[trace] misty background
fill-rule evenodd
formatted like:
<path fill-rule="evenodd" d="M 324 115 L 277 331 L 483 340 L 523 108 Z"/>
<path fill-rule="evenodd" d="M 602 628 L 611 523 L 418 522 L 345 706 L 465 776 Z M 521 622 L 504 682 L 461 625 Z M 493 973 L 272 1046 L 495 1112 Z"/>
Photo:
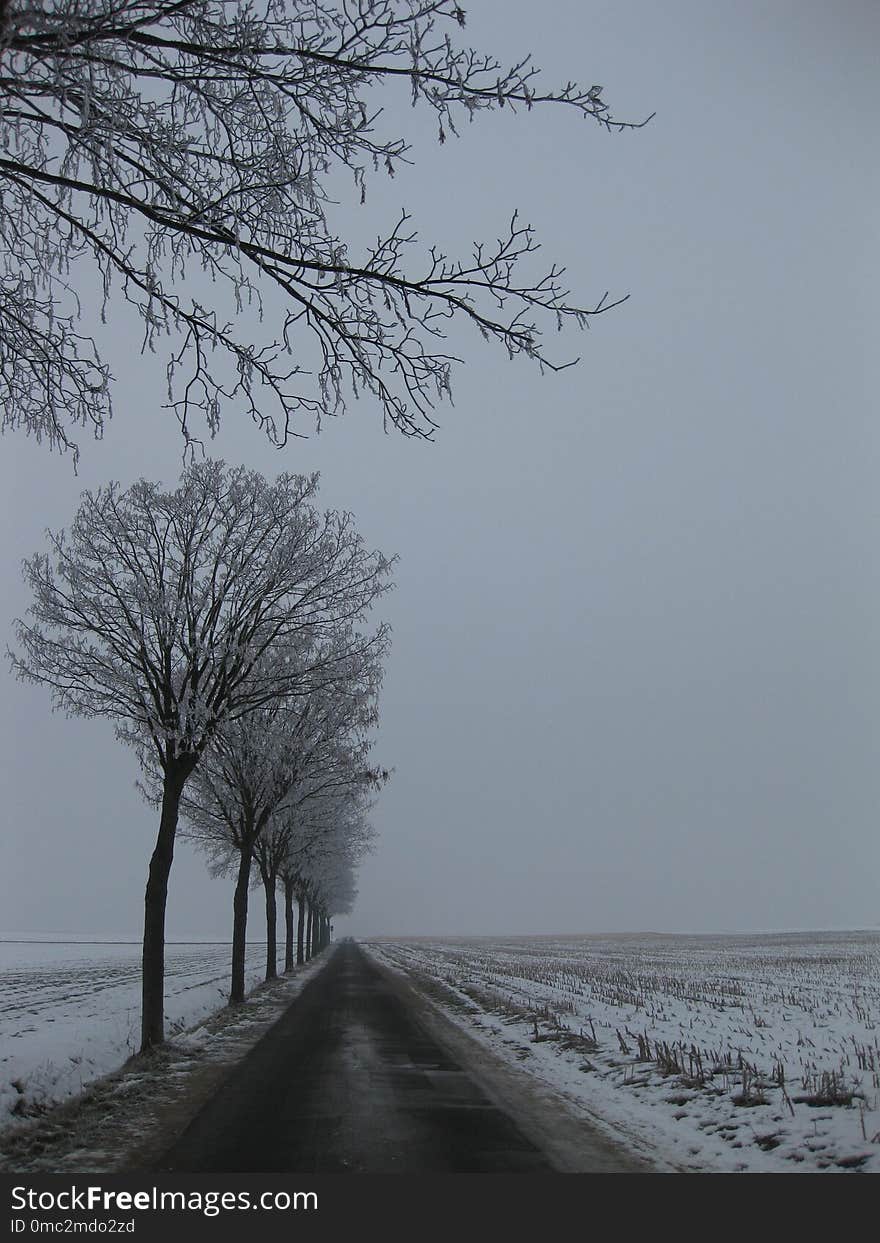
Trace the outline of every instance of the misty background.
<path fill-rule="evenodd" d="M 371 178 L 366 208 L 341 186 L 340 232 L 365 243 L 407 207 L 423 243 L 466 252 L 474 238 L 495 238 L 517 207 L 544 243 L 533 272 L 562 262 L 580 306 L 630 293 L 629 302 L 557 341 L 560 361 L 581 354 L 579 366 L 545 377 L 462 328 L 449 343 L 465 359 L 433 445 L 385 433 L 371 401 L 278 451 L 230 407 L 209 453 L 271 474 L 320 470 L 322 506 L 350 509 L 368 545 L 399 555 L 394 590 L 380 604 L 394 631 L 375 757 L 395 771 L 374 812 L 378 849 L 360 870 L 358 904 L 336 934 L 378 935 L 857 927 L 880 924 L 880 648 L 880 472 L 878 311 L 877 6 L 872 2 L 545 2 L 539 9 L 523 0 L 471 0 L 464 39 L 507 62 L 531 51 L 550 83 L 598 84 L 618 120 L 657 116 L 644 130 L 614 136 L 558 107 L 483 117 L 440 146 L 433 116 L 410 108 L 406 89 L 388 98 L 389 128 L 412 139 L 414 167 Z M 133 789 L 138 767 L 106 723 L 51 715 L 48 691 L 15 683 L 6 670 L 3 681 L 0 936 L 45 932 L 138 938 L 156 815 Z M 13 434 L 0 444 L 4 643 L 28 604 L 19 561 L 45 546 L 43 530 L 70 524 L 82 489 L 144 476 L 175 485 L 184 445 L 164 402 L 163 359 L 140 355 L 140 327 L 117 297 L 102 346 L 116 379 L 115 416 L 98 444 L 81 435 L 81 467 Z M 169 937 L 229 938 L 232 882 L 210 879 L 202 859 L 180 840 L 170 883 Z"/>

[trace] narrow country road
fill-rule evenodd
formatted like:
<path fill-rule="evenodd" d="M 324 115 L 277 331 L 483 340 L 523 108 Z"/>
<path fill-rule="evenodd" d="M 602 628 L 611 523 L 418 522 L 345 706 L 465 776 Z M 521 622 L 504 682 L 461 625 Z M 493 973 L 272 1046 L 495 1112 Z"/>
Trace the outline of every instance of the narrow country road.
<path fill-rule="evenodd" d="M 405 997 L 353 942 L 343 942 L 280 1020 L 236 1068 L 215 1097 L 199 1113 L 157 1165 L 159 1171 L 236 1173 L 241 1172 L 553 1172 L 554 1165 L 483 1092 L 468 1072 L 425 1031 Z"/>

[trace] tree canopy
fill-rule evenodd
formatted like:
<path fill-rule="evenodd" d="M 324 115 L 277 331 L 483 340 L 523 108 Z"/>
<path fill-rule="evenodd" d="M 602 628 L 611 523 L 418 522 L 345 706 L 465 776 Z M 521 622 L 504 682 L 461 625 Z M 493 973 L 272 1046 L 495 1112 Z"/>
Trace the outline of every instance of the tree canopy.
<path fill-rule="evenodd" d="M 354 203 L 365 198 L 371 176 L 392 174 L 412 153 L 376 99 L 376 86 L 399 87 L 412 102 L 434 111 L 440 141 L 486 110 L 555 106 L 615 130 L 638 126 L 613 119 L 599 85 L 548 87 L 528 55 L 511 67 L 460 42 L 466 14 L 454 0 L 242 0 L 0 0 L 0 400 L 4 427 L 19 427 L 56 447 L 71 447 L 77 425 L 101 431 L 111 412 L 113 377 L 81 301 L 82 264 L 98 274 L 106 311 L 119 296 L 135 307 L 143 325 L 143 348 L 166 351 L 169 403 L 187 437 L 216 431 L 224 406 L 247 413 L 279 444 L 364 393 L 378 403 L 386 422 L 413 436 L 432 435 L 436 403 L 449 393 L 452 358 L 444 344 L 449 322 L 463 318 L 508 352 L 552 367 L 541 333 L 569 321 L 581 326 L 613 304 L 606 295 L 586 306 L 571 301 L 561 267 L 535 268 L 535 234 L 514 214 L 497 238 L 462 257 L 421 245 L 405 213 L 361 254 L 335 228 L 327 182 L 341 172 L 350 178 Z M 259 321 L 270 289 L 282 296 L 283 320 L 264 334 Z M 193 268 L 203 269 L 207 279 L 188 281 Z"/>

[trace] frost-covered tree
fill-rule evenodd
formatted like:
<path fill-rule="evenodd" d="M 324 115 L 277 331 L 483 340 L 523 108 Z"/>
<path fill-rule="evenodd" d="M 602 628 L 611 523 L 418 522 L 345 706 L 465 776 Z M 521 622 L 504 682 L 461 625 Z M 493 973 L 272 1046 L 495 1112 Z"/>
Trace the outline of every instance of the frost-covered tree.
<path fill-rule="evenodd" d="M 357 895 L 355 880 L 357 866 L 365 849 L 369 849 L 368 841 L 364 846 L 330 852 L 326 852 L 313 868 L 310 889 L 312 896 L 312 920 L 310 942 L 310 955 L 319 952 L 329 944 L 330 934 L 330 920 L 335 915 L 348 913 L 352 908 Z"/>
<path fill-rule="evenodd" d="M 249 886 L 254 860 L 264 885 L 267 919 L 267 979 L 275 975 L 275 892 L 279 865 L 287 851 L 294 811 L 344 784 L 363 785 L 373 778 L 365 763 L 370 744 L 367 734 L 377 721 L 376 701 L 388 644 L 388 627 L 381 626 L 373 635 L 360 635 L 348 627 L 323 646 L 300 658 L 308 667 L 295 694 L 277 700 L 225 724 L 216 734 L 184 795 L 182 805 L 187 835 L 207 853 L 214 874 L 234 874 L 232 977 L 230 1003 L 243 1000 Z"/>
<path fill-rule="evenodd" d="M 371 177 L 392 175 L 412 154 L 384 107 L 389 96 L 433 111 L 440 142 L 484 111 L 552 106 L 615 130 L 637 127 L 614 120 L 598 86 L 547 86 L 528 55 L 509 68 L 463 41 L 465 12 L 449 0 L 0 0 L 0 402 L 5 426 L 18 427 L 65 448 L 78 424 L 100 431 L 111 409 L 112 376 L 80 304 L 82 262 L 98 276 L 106 308 L 122 297 L 141 315 L 144 348 L 167 350 L 169 402 L 187 436 L 197 413 L 213 433 L 226 403 L 248 413 L 278 444 L 323 413 L 341 412 L 352 393 L 369 392 L 389 422 L 409 435 L 431 435 L 436 402 L 449 390 L 451 358 L 443 340 L 450 320 L 466 320 L 507 351 L 555 368 L 542 343 L 542 331 L 568 320 L 580 326 L 610 306 L 607 295 L 586 307 L 571 301 L 560 267 L 535 267 L 533 231 L 516 219 L 464 256 L 421 245 L 406 213 L 370 246 L 358 251 L 334 219 L 331 199 L 347 176 L 354 201 L 363 200 Z M 264 333 L 256 326 L 270 289 L 282 299 L 282 321 Z M 207 273 L 197 284 L 188 277 L 194 267 Z"/>
<path fill-rule="evenodd" d="M 372 847 L 375 832 L 369 819 L 374 793 L 382 788 L 391 775 L 379 766 L 365 769 L 326 771 L 320 781 L 311 784 L 306 797 L 279 815 L 271 828 L 266 852 L 272 863 L 272 877 L 282 891 L 285 917 L 285 971 L 294 966 L 294 900 L 298 906 L 296 962 L 301 965 L 306 959 L 305 945 L 310 939 L 311 922 L 306 927 L 306 914 L 315 907 L 323 870 L 346 858 L 355 869 L 361 859 Z"/>
<path fill-rule="evenodd" d="M 341 858 L 333 868 L 328 870 L 322 885 L 322 891 L 325 908 L 325 919 L 324 934 L 325 944 L 329 945 L 332 919 L 336 916 L 350 914 L 358 895 L 355 868 L 349 860 Z"/>
<path fill-rule="evenodd" d="M 353 878 L 349 897 L 344 905 L 335 905 L 338 877 L 352 878 L 364 856 L 372 850 L 375 833 L 368 816 L 372 806 L 370 795 L 386 783 L 390 775 L 386 770 L 376 768 L 370 772 L 367 784 L 336 785 L 328 788 L 325 794 L 296 809 L 289 822 L 290 831 L 286 845 L 286 856 L 278 872 L 284 895 L 287 931 L 286 968 L 293 966 L 292 927 L 292 899 L 296 898 L 299 910 L 296 962 L 300 965 L 311 957 L 322 918 L 326 921 L 330 914 L 349 909 L 354 896 Z"/>
<path fill-rule="evenodd" d="M 318 477 L 281 475 L 273 484 L 257 473 L 208 461 L 188 467 L 174 491 L 143 480 L 123 490 L 117 483 L 84 495 L 69 532 L 49 533 L 50 550 L 24 562 L 24 578 L 34 593 L 28 621 L 18 621 L 19 652 L 10 655 L 19 677 L 51 687 L 54 706 L 75 715 L 107 717 L 115 721 L 118 738 L 136 748 L 143 764 L 159 772 L 160 821 L 145 892 L 142 1048 L 162 1042 L 165 909 L 181 796 L 204 751 L 221 725 L 300 691 L 309 653 L 361 618 L 388 585 L 390 561 L 365 547 L 349 514 L 319 512 L 314 505 Z M 286 649 L 288 661 L 268 662 L 268 651 Z"/>

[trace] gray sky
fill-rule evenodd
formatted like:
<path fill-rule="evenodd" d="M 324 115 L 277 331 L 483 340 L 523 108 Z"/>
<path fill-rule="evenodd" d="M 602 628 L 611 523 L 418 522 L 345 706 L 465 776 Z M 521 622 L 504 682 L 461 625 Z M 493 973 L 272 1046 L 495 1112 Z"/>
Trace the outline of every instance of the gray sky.
<path fill-rule="evenodd" d="M 382 611 L 395 629 L 376 758 L 397 770 L 375 813 L 379 849 L 361 871 L 358 909 L 338 929 L 362 935 L 854 926 L 880 923 L 880 575 L 880 450 L 878 313 L 877 4 L 545 1 L 539 8 L 519 0 L 472 0 L 466 37 L 507 60 L 530 50 L 553 82 L 598 83 L 619 118 L 657 117 L 644 131 L 613 137 L 561 110 L 484 118 L 441 147 L 432 121 L 398 100 L 402 128 L 417 144 L 417 166 L 376 184 L 351 228 L 367 237 L 406 205 L 425 240 L 460 247 L 501 230 L 514 206 L 536 226 L 547 262 L 561 260 L 582 303 L 630 292 L 630 302 L 559 343 L 560 357 L 581 353 L 579 367 L 544 378 L 463 331 L 452 343 L 467 356 L 434 446 L 383 435 L 378 411 L 365 403 L 315 437 L 275 452 L 230 412 L 212 453 L 266 471 L 320 469 L 322 503 L 352 510 L 368 543 L 402 558 Z M 137 767 L 106 724 L 51 716 L 47 693 L 5 679 L 1 775 L 7 820 L 0 873 L 0 935 L 44 931 L 138 936 L 155 818 L 133 789 Z M 135 328 L 120 312 L 108 358 L 118 379 L 115 416 L 102 443 L 83 442 L 81 469 L 17 436 L 2 441 L 4 626 L 28 606 L 18 573 L 20 559 L 43 546 L 42 529 L 69 524 L 81 488 L 144 476 L 175 482 L 182 444 L 162 402 L 159 366 L 138 356 Z M 232 889 L 181 844 L 171 879 L 169 934 L 228 937 Z"/>

